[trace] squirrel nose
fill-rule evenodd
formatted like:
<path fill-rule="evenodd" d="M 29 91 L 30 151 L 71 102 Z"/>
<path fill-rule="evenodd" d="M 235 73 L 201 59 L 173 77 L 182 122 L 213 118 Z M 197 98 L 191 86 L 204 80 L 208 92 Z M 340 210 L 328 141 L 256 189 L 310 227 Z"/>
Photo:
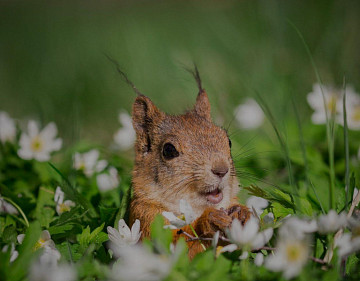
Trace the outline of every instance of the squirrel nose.
<path fill-rule="evenodd" d="M 214 174 L 220 178 L 223 178 L 227 173 L 229 169 L 227 168 L 229 167 L 224 167 L 224 166 L 222 167 L 216 167 L 210 170 L 214 173 L 212 174 Z"/>

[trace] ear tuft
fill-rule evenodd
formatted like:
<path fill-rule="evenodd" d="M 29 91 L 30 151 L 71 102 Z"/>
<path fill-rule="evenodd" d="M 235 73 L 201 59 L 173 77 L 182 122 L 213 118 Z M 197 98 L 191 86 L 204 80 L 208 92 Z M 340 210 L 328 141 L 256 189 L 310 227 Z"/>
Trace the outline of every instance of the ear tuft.
<path fill-rule="evenodd" d="M 210 103 L 207 95 L 205 91 L 206 90 L 200 90 L 200 91 L 197 97 L 195 107 L 194 109 L 197 114 L 202 117 L 210 121 L 211 121 L 211 113 L 210 115 L 211 110 Z"/>
<path fill-rule="evenodd" d="M 133 126 L 135 130 L 137 137 L 137 141 L 140 146 L 142 151 L 146 152 L 151 149 L 151 132 L 155 125 L 159 123 L 163 119 L 164 113 L 159 110 L 153 103 L 149 98 L 143 95 L 139 95 L 136 99 L 133 105 L 132 110 L 132 116 Z"/>

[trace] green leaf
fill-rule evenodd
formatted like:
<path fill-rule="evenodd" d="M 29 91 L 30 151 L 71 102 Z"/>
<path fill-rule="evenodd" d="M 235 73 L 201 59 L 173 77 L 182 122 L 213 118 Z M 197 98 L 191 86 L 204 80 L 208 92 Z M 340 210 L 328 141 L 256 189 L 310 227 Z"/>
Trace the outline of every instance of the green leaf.
<path fill-rule="evenodd" d="M 70 182 L 53 164 L 49 163 L 48 163 L 60 176 L 63 180 L 63 184 L 61 186 L 63 192 L 67 195 L 69 199 L 79 204 L 84 207 L 85 210 L 89 210 L 89 211 L 92 216 L 96 216 L 97 215 L 95 210 L 89 201 L 76 190 Z"/>
<path fill-rule="evenodd" d="M 164 219 L 162 215 L 158 214 L 151 225 L 151 238 L 154 243 L 155 247 L 157 247 L 160 252 L 167 253 L 171 252 L 170 251 L 170 245 L 172 241 L 172 231 L 168 229 L 163 229 L 164 223 Z"/>
<path fill-rule="evenodd" d="M 104 232 L 100 232 L 95 238 L 93 241 L 93 242 L 97 244 L 101 244 L 109 240 L 108 235 L 108 234 Z"/>
<path fill-rule="evenodd" d="M 105 222 L 105 225 L 114 225 L 114 221 L 118 211 L 119 211 L 119 208 L 112 208 L 101 206 L 99 208 L 100 212 L 100 216 L 101 222 Z"/>
<path fill-rule="evenodd" d="M 308 216 L 312 216 L 313 215 L 313 211 L 311 203 L 306 199 L 304 198 L 297 198 L 297 200 L 296 202 L 298 203 L 297 210 L 298 210 L 303 214 Z"/>
<path fill-rule="evenodd" d="M 40 237 L 41 233 L 40 223 L 37 221 L 31 223 L 25 234 L 25 238 L 23 242 L 18 249 L 19 255 L 12 265 L 9 269 L 8 276 L 8 280 L 16 281 L 23 280 L 28 270 L 28 268 L 33 259 L 39 252 L 39 251 L 34 252 L 34 246 Z"/>
<path fill-rule="evenodd" d="M 74 225 L 70 223 L 67 224 L 58 226 L 52 226 L 48 228 L 48 230 L 50 233 L 52 235 L 64 233 L 73 229 Z"/>
<path fill-rule="evenodd" d="M 42 186 L 39 190 L 35 212 L 35 216 L 39 221 L 41 226 L 47 228 L 48 228 L 55 215 L 55 210 L 54 193 L 52 190 Z"/>
<path fill-rule="evenodd" d="M 76 262 L 80 260 L 82 258 L 83 254 L 79 252 L 79 249 L 80 245 L 78 244 L 71 244 L 66 241 L 56 246 L 60 253 L 62 257 L 63 257 L 68 261 Z"/>
<path fill-rule="evenodd" d="M 90 232 L 90 226 L 88 226 L 84 229 L 82 233 L 77 236 L 79 243 L 83 248 L 88 247 L 90 243 L 95 243 L 103 241 L 104 243 L 103 239 L 105 238 L 103 234 L 100 234 L 102 230 L 104 227 L 105 223 L 103 223 L 103 224 L 95 229 L 94 230 L 93 232 Z M 98 235 L 100 235 L 100 236 L 98 238 Z"/>
<path fill-rule="evenodd" d="M 88 225 L 83 231 L 82 233 L 77 236 L 77 239 L 80 245 L 84 247 L 88 246 L 90 239 L 90 226 Z"/>
<path fill-rule="evenodd" d="M 105 223 L 102 223 L 101 226 L 97 227 L 90 235 L 90 242 L 93 242 L 99 233 L 103 230 Z"/>
<path fill-rule="evenodd" d="M 49 167 L 46 162 L 40 162 L 34 161 L 33 165 L 34 171 L 38 174 L 41 181 L 42 182 L 48 182 L 52 179 Z"/>
<path fill-rule="evenodd" d="M 4 242 L 8 244 L 15 243 L 17 238 L 17 236 L 16 227 L 13 225 L 8 225 L 4 230 L 2 237 Z"/>

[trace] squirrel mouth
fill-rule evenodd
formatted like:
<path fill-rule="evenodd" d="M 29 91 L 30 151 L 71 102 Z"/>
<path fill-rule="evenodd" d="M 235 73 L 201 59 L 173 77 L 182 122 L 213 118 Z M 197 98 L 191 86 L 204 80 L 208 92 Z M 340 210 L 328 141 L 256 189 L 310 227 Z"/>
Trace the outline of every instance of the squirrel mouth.
<path fill-rule="evenodd" d="M 223 198 L 223 194 L 221 190 L 217 188 L 217 189 L 214 190 L 210 192 L 206 193 L 205 194 L 206 198 L 209 202 L 213 204 L 217 204 L 221 202 Z"/>

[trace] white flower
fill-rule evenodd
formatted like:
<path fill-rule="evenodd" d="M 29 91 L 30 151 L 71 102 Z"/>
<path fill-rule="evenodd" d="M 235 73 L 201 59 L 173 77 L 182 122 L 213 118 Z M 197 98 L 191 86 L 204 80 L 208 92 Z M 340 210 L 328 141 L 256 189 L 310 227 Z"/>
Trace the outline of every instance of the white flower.
<path fill-rule="evenodd" d="M 181 214 L 178 218 L 173 212 L 162 212 L 162 214 L 170 223 L 169 225 L 165 225 L 164 228 L 177 229 L 184 227 L 186 225 L 190 224 L 194 221 L 196 217 L 194 212 L 191 206 L 186 200 L 182 199 L 180 201 L 180 205 L 179 209 Z"/>
<path fill-rule="evenodd" d="M 54 197 L 54 201 L 57 202 L 61 201 L 62 203 L 64 199 L 64 193 L 61 188 L 60 186 L 57 186 Z"/>
<path fill-rule="evenodd" d="M 260 197 L 254 196 L 252 196 L 248 198 L 246 202 L 246 206 L 252 210 L 254 209 L 255 210 L 258 217 L 263 213 L 264 209 L 268 206 L 268 201 L 265 199 Z"/>
<path fill-rule="evenodd" d="M 64 199 L 64 193 L 59 186 L 58 186 L 55 193 L 54 200 L 56 203 L 56 210 L 58 214 L 59 215 L 60 215 L 65 212 L 67 212 L 71 210 L 71 208 L 75 206 L 75 204 L 73 201 L 69 200 L 65 200 L 65 202 L 63 201 Z"/>
<path fill-rule="evenodd" d="M 40 263 L 45 264 L 50 264 L 57 265 L 58 261 L 60 260 L 61 256 L 60 252 L 55 248 L 55 244 L 52 246 L 43 246 L 43 251 L 39 258 Z"/>
<path fill-rule="evenodd" d="M 303 220 L 297 217 L 290 217 L 286 219 L 285 218 L 284 222 L 279 231 L 280 236 L 283 237 L 288 237 L 290 236 L 295 237 L 298 239 L 304 239 L 306 235 L 317 231 L 318 228 L 317 223 L 315 220 Z"/>
<path fill-rule="evenodd" d="M 261 253 L 257 253 L 255 259 L 254 258 L 254 263 L 256 266 L 260 266 L 263 265 L 264 261 L 264 255 Z"/>
<path fill-rule="evenodd" d="M 24 240 L 25 236 L 25 234 L 20 234 L 17 236 L 17 240 L 19 244 L 22 244 Z"/>
<path fill-rule="evenodd" d="M 120 150 L 126 150 L 133 146 L 134 143 L 136 138 L 136 134 L 133 128 L 132 122 L 131 118 L 129 114 L 125 112 L 121 112 L 119 115 L 119 122 L 121 123 L 122 127 L 116 132 L 114 136 L 114 140 L 116 144 Z"/>
<path fill-rule="evenodd" d="M 216 231 L 213 237 L 212 242 L 212 246 L 215 250 L 216 249 L 218 242 L 220 234 L 220 232 L 218 231 Z"/>
<path fill-rule="evenodd" d="M 5 201 L 5 199 L 0 196 L 0 214 L 3 213 L 13 214 L 16 215 L 18 214 L 18 210 L 11 204 Z"/>
<path fill-rule="evenodd" d="M 347 222 L 347 218 L 345 213 L 342 213 L 338 215 L 336 211 L 335 210 L 331 210 L 325 215 L 321 215 L 318 220 L 318 229 L 319 233 L 324 234 L 330 233 L 334 232 L 343 227 L 346 226 Z"/>
<path fill-rule="evenodd" d="M 123 248 L 121 247 L 131 246 L 135 245 L 139 240 L 141 236 L 140 226 L 140 222 L 137 218 L 136 220 L 132 226 L 131 231 L 130 229 L 127 225 L 123 219 L 120 219 L 118 225 L 118 230 L 109 226 L 107 228 L 108 235 L 111 242 L 110 246 L 115 253 L 116 251 L 112 248 L 116 247 Z"/>
<path fill-rule="evenodd" d="M 228 252 L 232 252 L 238 249 L 238 246 L 234 244 L 229 244 L 225 246 L 218 246 L 214 248 L 215 256 L 218 257 L 221 253 Z"/>
<path fill-rule="evenodd" d="M 350 233 L 346 233 L 341 236 L 335 240 L 334 244 L 338 249 L 338 255 L 342 258 L 346 257 L 347 256 L 360 250 L 360 237 L 353 237 Z"/>
<path fill-rule="evenodd" d="M 360 218 L 353 217 L 349 217 L 351 218 L 348 218 L 348 224 L 349 228 L 353 233 L 354 235 L 359 236 L 360 236 Z"/>
<path fill-rule="evenodd" d="M 94 149 L 85 153 L 79 154 L 81 153 L 75 153 L 74 158 L 74 167 L 76 170 L 80 170 L 84 172 L 84 173 L 87 177 L 91 177 L 94 173 L 95 172 L 99 172 L 103 171 L 108 164 L 107 160 L 102 160 L 98 161 L 99 155 L 99 151 L 95 149 Z"/>
<path fill-rule="evenodd" d="M 11 263 L 16 260 L 19 254 L 18 251 L 15 250 L 15 246 L 14 243 L 11 243 L 10 256 L 10 263 Z M 9 245 L 5 245 L 2 249 L 3 254 L 4 253 L 8 251 L 9 247 Z"/>
<path fill-rule="evenodd" d="M 60 149 L 62 145 L 62 141 L 60 138 L 56 139 L 55 138 L 57 134 L 57 129 L 55 123 L 50 123 L 40 132 L 38 127 L 35 121 L 29 121 L 28 126 L 28 134 L 22 133 L 19 141 L 20 147 L 18 154 L 21 158 L 26 160 L 35 159 L 40 162 L 49 161 L 51 152 L 56 151 Z"/>
<path fill-rule="evenodd" d="M 246 251 L 242 252 L 242 253 L 239 257 L 240 260 L 244 260 L 248 258 L 249 256 L 249 252 L 247 251 Z"/>
<path fill-rule="evenodd" d="M 322 86 L 324 97 L 323 97 L 321 89 L 319 84 L 314 84 L 312 92 L 308 94 L 307 99 L 309 104 L 315 111 L 312 116 L 312 122 L 316 124 L 322 124 L 326 123 L 326 113 L 324 105 L 324 98 L 327 112 L 329 119 L 332 115 L 336 117 L 335 118 L 336 122 L 342 125 L 344 124 L 343 113 L 343 89 L 336 89 L 332 87 L 326 86 Z M 351 85 L 346 85 L 346 106 L 348 128 L 354 130 L 360 130 L 360 95 L 356 93 L 354 89 Z"/>
<path fill-rule="evenodd" d="M 264 120 L 264 114 L 261 108 L 255 100 L 251 98 L 246 98 L 245 103 L 241 104 L 235 108 L 234 112 L 235 118 L 237 121 L 240 127 L 244 129 L 253 129 L 257 128 L 261 126 Z"/>
<path fill-rule="evenodd" d="M 313 114 L 311 118 L 314 124 L 322 124 L 326 123 L 326 112 L 328 113 L 328 119 L 332 115 L 337 116 L 341 112 L 342 100 L 342 95 L 341 90 L 334 89 L 330 87 L 322 86 L 318 84 L 313 84 L 313 91 L 307 95 L 307 100 L 309 104 L 315 112 Z M 324 106 L 324 99 L 325 99 L 326 110 Z M 323 97 L 324 93 L 324 98 Z"/>
<path fill-rule="evenodd" d="M 353 199 L 352 200 L 354 201 L 359 191 L 360 190 L 355 187 L 353 193 Z"/>
<path fill-rule="evenodd" d="M 226 252 L 232 252 L 238 249 L 237 245 L 233 244 L 231 244 L 224 246 L 216 246 L 218 245 L 219 235 L 220 237 L 220 233 L 218 230 L 214 235 L 212 242 L 212 245 L 215 256 L 218 257 L 221 253 Z"/>
<path fill-rule="evenodd" d="M 16 134 L 16 130 L 15 121 L 11 118 L 9 116 L 6 112 L 0 111 L 0 141 L 3 143 L 8 142 L 6 141 L 12 142 L 15 140 Z"/>
<path fill-rule="evenodd" d="M 41 255 L 39 259 L 40 263 L 45 264 L 52 265 L 56 265 L 59 260 L 61 256 L 60 252 L 57 250 L 54 242 L 51 238 L 49 231 L 45 230 L 41 233 L 40 239 L 35 243 L 34 250 L 43 249 L 43 253 Z M 20 245 L 23 241 L 25 237 L 25 234 L 21 234 L 16 237 Z"/>
<path fill-rule="evenodd" d="M 269 228 L 259 233 L 259 223 L 257 219 L 253 217 L 251 217 L 244 226 L 237 219 L 233 220 L 230 230 L 228 231 L 228 235 L 230 240 L 241 248 L 244 248 L 245 250 L 258 249 L 264 246 L 271 238 L 273 234 L 273 229 Z"/>
<path fill-rule="evenodd" d="M 303 239 L 299 239 L 293 236 L 284 237 L 278 241 L 276 249 L 273 255 L 269 255 L 265 261 L 265 267 L 275 272 L 282 271 L 285 279 L 290 279 L 298 275 L 303 267 L 306 263 L 308 259 L 309 253 L 309 247 L 307 241 Z"/>
<path fill-rule="evenodd" d="M 263 217 L 263 222 L 266 224 L 270 224 L 274 223 L 274 214 L 271 212 L 270 212 Z"/>
<path fill-rule="evenodd" d="M 351 86 L 347 86 L 346 89 L 346 104 L 347 122 L 348 128 L 352 130 L 360 130 L 360 96 L 359 94 L 355 92 L 354 88 Z M 343 107 L 341 110 L 341 114 L 339 117 L 339 122 L 342 126 L 344 124 L 343 113 Z M 343 105 L 343 103 L 340 104 Z"/>
<path fill-rule="evenodd" d="M 51 236 L 48 230 L 43 230 L 41 234 L 40 238 L 37 242 L 35 246 L 35 250 L 36 249 L 47 247 L 55 247 L 55 244 L 51 238 Z"/>
<path fill-rule="evenodd" d="M 111 280 L 142 281 L 140 280 L 149 281 L 155 281 L 162 280 L 167 277 L 171 269 L 174 262 L 173 257 L 176 257 L 176 254 L 170 257 L 163 255 L 157 255 L 152 253 L 146 248 L 139 245 L 131 247 L 125 247 L 121 249 L 118 254 L 119 254 L 120 258 L 118 262 L 114 264 L 111 276 Z"/>
<path fill-rule="evenodd" d="M 111 167 L 108 169 L 108 173 L 105 172 L 96 176 L 96 180 L 98 187 L 100 191 L 106 191 L 114 189 L 118 187 L 120 182 L 118 176 L 117 168 Z"/>
<path fill-rule="evenodd" d="M 73 281 L 77 280 L 76 272 L 74 268 L 66 264 L 59 264 L 61 265 L 43 263 L 39 260 L 31 265 L 30 269 L 29 276 L 28 275 L 30 281 Z"/>

